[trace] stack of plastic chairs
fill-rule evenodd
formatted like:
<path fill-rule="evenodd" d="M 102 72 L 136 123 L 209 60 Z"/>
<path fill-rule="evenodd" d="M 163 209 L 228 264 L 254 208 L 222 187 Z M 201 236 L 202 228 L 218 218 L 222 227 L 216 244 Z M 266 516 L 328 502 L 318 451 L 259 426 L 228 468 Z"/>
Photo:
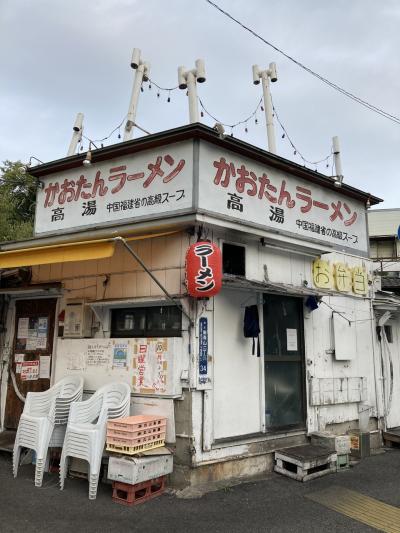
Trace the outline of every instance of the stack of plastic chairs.
<path fill-rule="evenodd" d="M 89 499 L 96 499 L 98 483 L 102 457 L 106 438 L 106 420 L 125 417 L 129 414 L 131 389 L 127 383 L 112 383 L 102 387 L 91 396 L 88 400 L 72 405 L 64 441 L 60 464 L 60 488 L 63 489 L 68 466 L 68 457 L 74 457 L 85 460 L 89 463 Z"/>
<path fill-rule="evenodd" d="M 36 453 L 35 484 L 39 488 L 42 484 L 43 476 L 47 454 L 49 447 L 62 447 L 71 405 L 74 402 L 79 402 L 82 398 L 84 381 L 82 377 L 72 376 L 63 379 L 45 392 L 28 392 L 25 403 L 23 412 L 20 419 L 13 450 L 13 475 L 17 477 L 21 448 L 33 449 Z"/>

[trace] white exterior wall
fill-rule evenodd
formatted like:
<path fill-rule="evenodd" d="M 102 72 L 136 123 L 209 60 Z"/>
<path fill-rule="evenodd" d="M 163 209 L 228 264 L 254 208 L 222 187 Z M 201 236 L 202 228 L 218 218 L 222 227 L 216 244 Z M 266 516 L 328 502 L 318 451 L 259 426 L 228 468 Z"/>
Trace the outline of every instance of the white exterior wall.
<path fill-rule="evenodd" d="M 214 335 L 212 356 L 214 377 L 212 389 L 205 393 L 197 392 L 194 397 L 193 426 L 199 432 L 195 436 L 195 463 L 200 464 L 249 454 L 251 442 L 276 438 L 265 433 L 264 414 L 264 359 L 251 355 L 251 339 L 243 339 L 243 326 L 244 306 L 257 303 L 257 292 L 224 288 L 214 300 Z M 378 356 L 374 358 L 376 346 L 374 317 L 371 310 L 371 298 L 338 295 L 324 297 L 324 301 L 337 311 L 344 313 L 352 312 L 356 321 L 352 326 L 356 332 L 356 353 L 354 359 L 347 361 L 336 361 L 332 350 L 332 310 L 323 303 L 315 312 L 304 312 L 305 362 L 307 401 L 307 432 L 322 430 L 329 424 L 358 420 L 358 402 L 340 403 L 334 405 L 310 406 L 310 378 L 367 378 L 367 395 L 365 403 L 373 407 L 371 415 L 376 417 L 375 372 L 380 372 Z M 303 287 L 305 282 L 312 288 L 312 258 L 264 248 L 257 242 L 222 233 L 213 235 L 214 243 L 220 239 L 246 245 L 246 278 L 263 282 L 266 271 L 271 282 Z M 350 266 L 362 265 L 371 271 L 371 261 L 333 252 L 327 256 L 332 262 L 345 262 Z M 204 432 L 209 436 L 204 443 Z M 261 354 L 263 357 L 263 345 L 261 341 Z M 225 442 L 214 442 L 223 438 Z M 382 413 L 381 401 L 378 407 Z"/>

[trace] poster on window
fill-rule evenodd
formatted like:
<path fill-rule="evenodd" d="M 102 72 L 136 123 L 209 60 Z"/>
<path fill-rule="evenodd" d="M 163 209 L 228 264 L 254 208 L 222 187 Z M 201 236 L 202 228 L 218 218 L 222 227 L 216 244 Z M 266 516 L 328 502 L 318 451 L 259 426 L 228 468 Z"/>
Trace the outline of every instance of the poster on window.
<path fill-rule="evenodd" d="M 19 364 L 21 364 L 21 371 L 20 373 L 21 381 L 31 381 L 38 380 L 39 378 L 39 361 L 25 361 Z"/>

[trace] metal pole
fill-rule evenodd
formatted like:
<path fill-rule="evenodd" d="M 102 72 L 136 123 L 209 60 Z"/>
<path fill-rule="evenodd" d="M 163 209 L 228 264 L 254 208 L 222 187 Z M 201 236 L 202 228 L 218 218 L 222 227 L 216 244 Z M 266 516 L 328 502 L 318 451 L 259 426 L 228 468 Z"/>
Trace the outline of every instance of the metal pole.
<path fill-rule="evenodd" d="M 194 74 L 190 71 L 187 75 L 187 85 L 189 104 L 189 117 L 190 123 L 194 123 L 199 122 L 198 103 L 197 95 L 196 78 Z"/>
<path fill-rule="evenodd" d="M 268 72 L 265 70 L 261 72 L 261 76 L 263 91 L 264 105 L 266 121 L 267 133 L 268 145 L 268 149 L 271 153 L 275 154 L 277 153 L 276 146 L 275 134 L 273 118 L 273 112 L 271 96 L 270 91 L 270 84 Z"/>
<path fill-rule="evenodd" d="M 183 308 L 181 304 L 176 301 L 163 286 L 157 279 L 154 275 L 147 267 L 141 259 L 136 253 L 128 244 L 126 240 L 123 237 L 119 236 L 113 239 L 114 241 L 118 241 L 122 243 L 126 249 L 149 275 L 151 278 L 162 291 L 166 296 L 168 300 L 172 302 L 175 306 L 179 308 L 180 310 L 188 320 L 190 327 L 194 325 L 192 320 L 190 316 L 186 312 Z"/>
<path fill-rule="evenodd" d="M 339 138 L 340 137 L 336 136 L 332 138 L 333 151 L 334 157 L 335 171 L 336 175 L 340 182 L 343 180 L 343 175 L 341 159 L 340 148 Z"/>
<path fill-rule="evenodd" d="M 70 156 L 75 154 L 78 143 L 79 142 L 80 142 L 82 138 L 83 128 L 83 120 L 84 116 L 83 113 L 78 113 L 73 127 L 73 132 L 72 137 L 69 148 L 66 156 Z"/>
<path fill-rule="evenodd" d="M 123 140 L 126 141 L 131 139 L 133 134 L 133 128 L 135 121 L 138 104 L 138 101 L 143 80 L 145 70 L 145 66 L 142 62 L 137 68 L 135 72 L 134 84 L 133 85 L 130 102 L 128 110 L 127 119 L 125 126 L 124 132 L 124 136 Z"/>

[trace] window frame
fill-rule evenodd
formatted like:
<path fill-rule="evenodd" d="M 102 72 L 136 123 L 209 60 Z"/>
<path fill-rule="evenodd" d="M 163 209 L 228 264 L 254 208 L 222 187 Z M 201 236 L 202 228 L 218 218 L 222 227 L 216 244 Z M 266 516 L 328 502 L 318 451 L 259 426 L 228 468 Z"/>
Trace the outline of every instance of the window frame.
<path fill-rule="evenodd" d="M 181 311 L 176 305 L 165 303 L 156 302 L 152 303 L 142 303 L 135 305 L 121 306 L 110 308 L 110 338 L 152 338 L 165 337 L 169 338 L 178 337 L 182 337 L 183 329 L 183 316 Z M 179 315 L 179 329 L 166 328 L 166 329 L 148 328 L 149 316 L 156 308 L 174 309 L 177 315 L 177 319 Z M 129 312 L 134 313 L 144 312 L 145 320 L 145 326 L 143 330 L 133 328 L 130 330 L 122 330 L 117 327 L 118 315 L 123 313 L 127 314 Z"/>
<path fill-rule="evenodd" d="M 245 278 L 246 278 L 248 270 L 248 263 L 247 256 L 248 258 L 248 253 L 247 249 L 248 247 L 246 244 L 228 240 L 222 240 L 221 238 L 220 243 L 222 259 L 222 271 L 223 275 L 232 276 L 239 276 Z M 224 246 L 225 244 L 242 248 L 244 249 L 244 274 L 232 274 L 224 271 Z"/>

